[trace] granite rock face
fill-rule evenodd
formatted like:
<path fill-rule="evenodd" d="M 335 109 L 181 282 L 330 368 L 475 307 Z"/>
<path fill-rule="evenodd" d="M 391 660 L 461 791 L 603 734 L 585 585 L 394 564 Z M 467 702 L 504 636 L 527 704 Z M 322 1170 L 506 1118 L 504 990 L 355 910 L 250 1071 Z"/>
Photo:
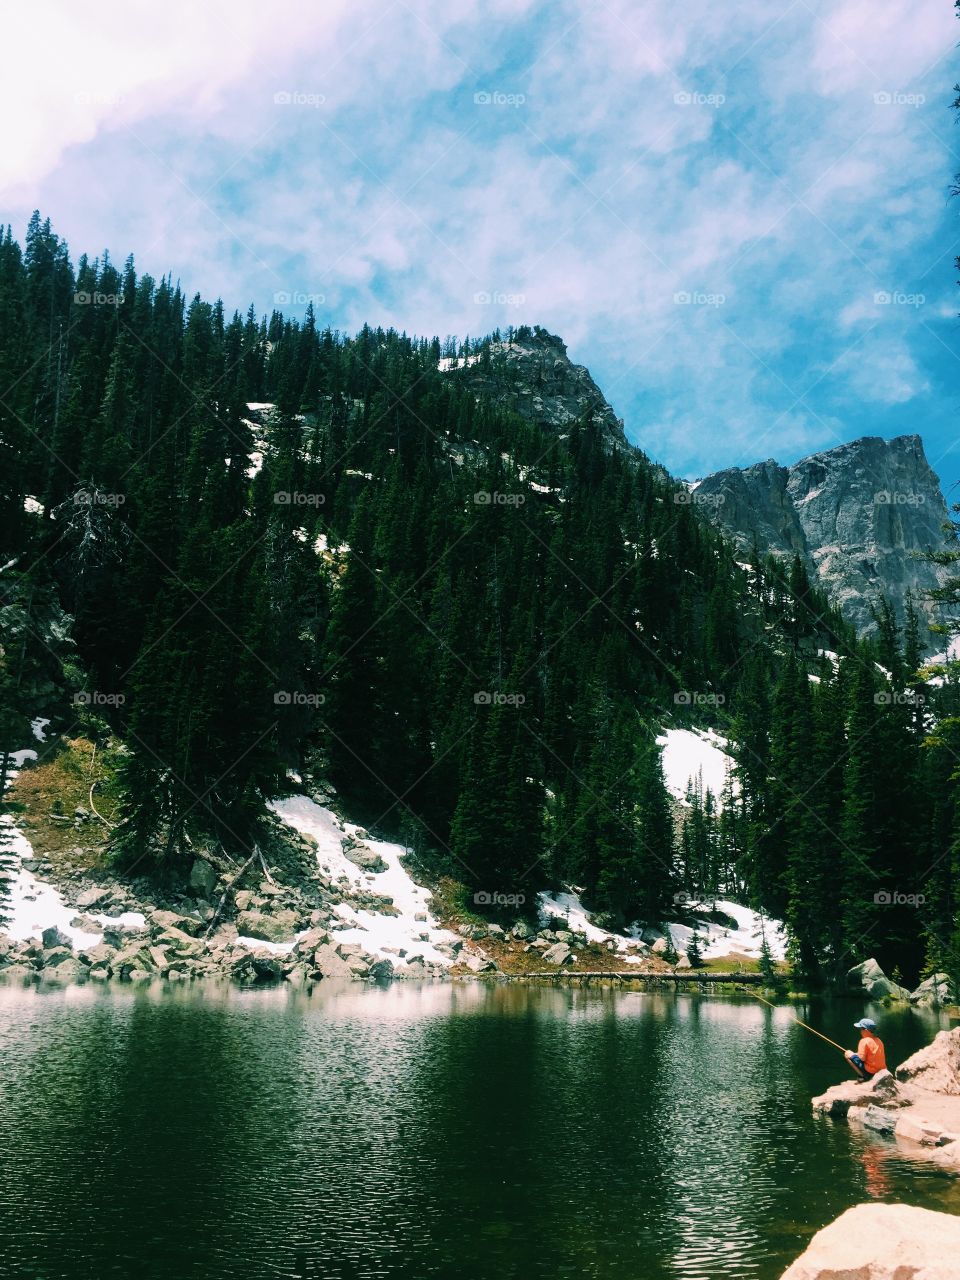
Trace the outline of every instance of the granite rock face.
<path fill-rule="evenodd" d="M 815 1235 L 805 1253 L 787 1269 L 780 1280 L 956 1280 L 960 1272 L 960 1217 L 899 1203 L 887 1204 L 867 1203 L 853 1207 Z"/>
<path fill-rule="evenodd" d="M 538 326 L 532 329 L 525 326 L 517 330 L 511 341 L 491 342 L 487 356 L 441 361 L 441 369 L 456 373 L 480 394 L 523 418 L 558 430 L 561 434 L 573 424 L 591 415 L 611 445 L 626 450 L 634 450 L 625 438 L 623 425 L 586 368 L 570 361 L 563 340 Z"/>
<path fill-rule="evenodd" d="M 946 571 L 917 558 L 916 554 L 945 546 L 943 526 L 949 516 L 938 480 L 928 462 L 919 435 L 904 435 L 891 440 L 869 436 L 810 456 L 787 468 L 770 459 L 747 468 L 730 468 L 708 476 L 697 485 L 698 504 L 711 520 L 727 530 L 746 553 L 754 543 L 762 550 L 790 559 L 799 554 L 813 582 L 825 589 L 861 635 L 876 630 L 870 607 L 882 593 L 890 599 L 901 619 L 907 592 L 912 592 L 922 615 L 935 618 L 935 608 L 922 596 L 942 582 Z"/>

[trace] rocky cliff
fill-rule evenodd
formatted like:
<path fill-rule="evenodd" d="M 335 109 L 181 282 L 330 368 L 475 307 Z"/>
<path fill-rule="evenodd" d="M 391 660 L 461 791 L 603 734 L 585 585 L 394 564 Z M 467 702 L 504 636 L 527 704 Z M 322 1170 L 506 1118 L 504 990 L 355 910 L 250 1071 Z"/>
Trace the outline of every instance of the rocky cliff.
<path fill-rule="evenodd" d="M 574 423 L 592 417 L 612 446 L 629 449 L 623 425 L 586 368 L 570 361 L 563 340 L 538 326 L 532 329 L 525 326 L 513 333 L 509 340 L 491 342 L 487 352 L 457 359 L 449 358 L 440 361 L 441 371 L 458 373 L 480 394 L 526 419 L 557 429 L 562 433 Z"/>
<path fill-rule="evenodd" d="M 888 440 L 866 437 L 811 456 L 787 468 L 770 459 L 745 468 L 730 468 L 711 475 L 697 484 L 698 507 L 708 519 L 724 528 L 748 555 L 753 545 L 788 559 L 799 553 L 813 582 L 824 587 L 861 635 L 876 630 L 871 610 L 881 593 L 891 600 L 901 620 L 907 594 L 911 592 L 922 615 L 932 622 L 941 615 L 925 595 L 945 579 L 945 571 L 920 558 L 928 550 L 945 546 L 943 527 L 949 517 L 939 482 L 927 460 L 919 435 L 907 435 Z M 565 434 L 573 423 L 592 417 L 611 447 L 644 455 L 627 441 L 623 424 L 586 368 L 571 361 L 563 340 L 540 327 L 523 327 L 475 354 L 440 360 L 441 371 L 463 378 L 480 394 L 524 417 Z M 929 651 L 944 647 L 940 638 L 930 638 Z"/>
<path fill-rule="evenodd" d="M 939 615 L 924 595 L 944 579 L 944 571 L 920 558 L 925 551 L 945 546 L 943 526 L 949 516 L 938 480 L 927 461 L 919 435 L 905 435 L 889 440 L 869 436 L 811 456 L 787 468 L 770 459 L 747 468 L 730 468 L 708 476 L 695 487 L 702 511 L 731 534 L 746 552 L 753 545 L 785 557 L 799 555 L 812 579 L 826 589 L 860 633 L 869 634 L 875 627 L 870 608 L 882 592 L 891 600 L 901 618 L 907 592 L 913 592 L 919 610 L 931 620 Z"/>

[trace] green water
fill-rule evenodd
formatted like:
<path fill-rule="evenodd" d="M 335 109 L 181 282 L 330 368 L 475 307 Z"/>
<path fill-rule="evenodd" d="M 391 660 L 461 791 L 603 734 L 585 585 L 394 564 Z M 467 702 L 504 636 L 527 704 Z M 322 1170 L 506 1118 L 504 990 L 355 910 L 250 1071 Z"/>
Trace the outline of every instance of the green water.
<path fill-rule="evenodd" d="M 399 985 L 383 989 L 355 985 L 305 996 L 283 991 L 0 987 L 0 1276 L 21 1280 L 217 1277 L 489 1277 L 713 1280 L 717 1276 L 774 1280 L 819 1226 L 864 1199 L 902 1200 L 960 1214 L 960 1183 L 902 1156 L 894 1145 L 812 1117 L 808 1098 L 845 1074 L 841 1057 L 788 1020 L 750 1001 L 473 984 Z M 894 1060 L 929 1040 L 941 1024 L 932 1014 L 875 1012 Z M 803 1006 L 818 1028 L 849 1043 L 862 1003 Z"/>

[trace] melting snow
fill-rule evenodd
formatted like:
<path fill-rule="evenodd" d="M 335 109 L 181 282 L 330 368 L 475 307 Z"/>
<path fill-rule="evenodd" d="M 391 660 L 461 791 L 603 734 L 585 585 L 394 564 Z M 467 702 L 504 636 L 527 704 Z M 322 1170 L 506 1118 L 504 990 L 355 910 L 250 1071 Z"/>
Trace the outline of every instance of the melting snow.
<path fill-rule="evenodd" d="M 435 949 L 437 943 L 459 941 L 456 935 L 440 926 L 429 910 L 430 891 L 416 884 L 401 864 L 402 847 L 394 843 L 368 838 L 361 841 L 380 855 L 387 864 L 387 870 L 377 873 L 365 871 L 345 857 L 340 842 L 345 835 L 355 835 L 360 828 L 350 823 L 341 824 L 332 811 L 302 795 L 269 802 L 269 806 L 284 822 L 318 841 L 317 858 L 319 868 L 334 881 L 347 880 L 351 888 L 392 898 L 397 915 L 388 915 L 340 903 L 335 910 L 346 926 L 336 932 L 337 941 L 358 943 L 367 951 L 399 963 L 398 951 L 405 950 L 407 960 L 418 955 L 428 962 L 449 966 L 451 959 Z M 426 921 L 414 920 L 417 914 L 427 915 Z"/>
<path fill-rule="evenodd" d="M 781 923 L 762 917 L 751 909 L 727 900 L 717 900 L 712 902 L 690 903 L 690 907 L 705 910 L 715 908 L 736 921 L 736 928 L 729 928 L 715 923 L 701 924 L 698 929 L 701 940 L 701 954 L 707 960 L 736 953 L 755 958 L 759 957 L 764 933 L 773 959 L 783 960 L 786 952 L 786 935 Z M 686 924 L 671 923 L 666 926 L 670 932 L 674 947 L 680 955 L 684 953 L 694 930 Z"/>
<path fill-rule="evenodd" d="M 701 774 L 704 790 L 709 789 L 718 802 L 734 763 L 726 752 L 727 740 L 711 730 L 667 729 L 656 741 L 662 748 L 662 765 L 666 787 L 676 798 L 685 799 L 689 787 Z"/>

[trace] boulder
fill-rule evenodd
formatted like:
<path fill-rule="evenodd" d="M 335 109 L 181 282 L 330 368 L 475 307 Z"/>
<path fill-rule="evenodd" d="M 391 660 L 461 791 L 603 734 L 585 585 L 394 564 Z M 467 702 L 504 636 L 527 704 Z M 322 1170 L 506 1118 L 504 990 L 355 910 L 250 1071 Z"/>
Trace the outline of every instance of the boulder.
<path fill-rule="evenodd" d="M 230 974 L 233 980 L 245 985 L 252 985 L 257 983 L 280 982 L 284 976 L 284 967 L 281 958 L 265 951 L 253 949 L 235 956 L 231 961 Z"/>
<path fill-rule="evenodd" d="M 530 941 L 534 936 L 534 932 L 530 925 L 524 920 L 519 920 L 513 927 L 511 931 L 514 938 L 523 941 Z"/>
<path fill-rule="evenodd" d="M 60 946 L 55 946 L 42 951 L 42 967 L 46 970 L 58 968 L 69 962 L 74 958 L 72 950 L 68 947 Z"/>
<path fill-rule="evenodd" d="M 244 911 L 237 917 L 237 927 L 240 935 L 272 942 L 283 942 L 292 940 L 299 922 L 297 913 L 290 910 L 280 910 L 267 914 L 257 911 Z"/>
<path fill-rule="evenodd" d="M 693 970 L 693 965 L 689 958 L 685 955 L 680 955 L 675 966 L 677 970 Z"/>
<path fill-rule="evenodd" d="M 102 924 L 91 916 L 81 914 L 71 918 L 70 922 L 70 927 L 78 930 L 87 934 L 102 934 Z"/>
<path fill-rule="evenodd" d="M 927 1091 L 955 1096 L 960 1094 L 960 1026 L 951 1030 L 939 1032 L 932 1042 L 909 1058 L 897 1068 L 896 1076 L 899 1081 L 912 1083 Z"/>
<path fill-rule="evenodd" d="M 79 894 L 77 898 L 77 906 L 82 910 L 88 910 L 103 903 L 110 898 L 112 892 L 109 888 L 99 887 L 90 887 Z"/>
<path fill-rule="evenodd" d="M 960 1251 L 960 1217 L 906 1205 L 870 1203 L 853 1207 L 815 1235 L 807 1249 L 784 1273 L 781 1280 L 957 1280 Z"/>
<path fill-rule="evenodd" d="M 467 952 L 461 955 L 460 960 L 472 973 L 484 973 L 497 971 L 497 965 L 487 957 L 477 952 Z"/>
<path fill-rule="evenodd" d="M 573 962 L 573 958 L 571 950 L 567 943 L 562 941 L 558 941 L 547 949 L 543 954 L 543 958 L 547 963 L 558 966 Z"/>
<path fill-rule="evenodd" d="M 394 967 L 392 962 L 386 958 L 382 958 L 375 961 L 370 966 L 369 972 L 371 977 L 380 980 L 390 979 L 394 973 Z"/>
<path fill-rule="evenodd" d="M 313 968 L 323 979 L 333 979 L 340 978 L 350 980 L 353 976 L 348 961 L 339 955 L 334 947 L 328 944 L 323 944 L 315 950 L 312 960 Z"/>
<path fill-rule="evenodd" d="M 51 926 L 42 931 L 42 942 L 44 950 L 56 948 L 64 948 L 68 951 L 72 951 L 73 945 L 71 939 L 65 933 L 55 926 Z"/>
<path fill-rule="evenodd" d="M 171 929 L 175 929 L 181 932 L 195 937 L 199 935 L 203 927 L 203 922 L 197 917 L 190 915 L 185 915 L 166 910 L 155 910 L 148 918 L 148 922 L 154 931 L 161 931 Z"/>
<path fill-rule="evenodd" d="M 898 1124 L 898 1113 L 872 1103 L 862 1109 L 861 1121 L 864 1127 L 879 1133 L 888 1134 L 893 1134 Z M 858 1114 L 861 1109 L 857 1108 Z"/>
<path fill-rule="evenodd" d="M 651 948 L 653 954 L 660 956 L 664 955 L 669 949 L 670 944 L 666 938 L 661 936 L 652 943 Z"/>
<path fill-rule="evenodd" d="M 863 991 L 871 1000 L 892 999 L 908 1001 L 910 994 L 906 989 L 887 978 L 876 960 L 871 958 L 849 970 L 847 976 L 848 985 L 851 989 Z"/>
<path fill-rule="evenodd" d="M 373 873 L 380 873 L 388 870 L 388 865 L 381 855 L 367 846 L 348 836 L 342 839 L 341 844 L 342 852 L 347 859 L 363 870 Z"/>
<path fill-rule="evenodd" d="M 326 929 L 317 927 L 306 930 L 297 940 L 293 950 L 294 954 L 306 956 L 310 955 L 329 941 L 329 935 Z"/>
<path fill-rule="evenodd" d="M 75 955 L 69 954 L 55 966 L 46 966 L 46 975 L 53 978 L 59 982 L 66 982 L 75 981 L 82 977 L 86 977 L 88 970 Z"/>
<path fill-rule="evenodd" d="M 189 884 L 201 898 L 208 898 L 212 896 L 219 882 L 220 877 L 216 868 L 210 863 L 205 860 L 197 858 L 193 863 L 189 878 Z"/>
<path fill-rule="evenodd" d="M 500 924 L 492 923 L 487 925 L 487 936 L 491 938 L 501 938 L 505 937 L 505 930 Z"/>
<path fill-rule="evenodd" d="M 881 1071 L 869 1081 L 852 1079 L 831 1087 L 825 1093 L 814 1098 L 811 1103 L 815 1111 L 837 1118 L 845 1118 L 852 1109 L 875 1105 L 883 1108 L 894 1109 L 910 1105 L 890 1071 Z"/>
<path fill-rule="evenodd" d="M 924 981 L 909 995 L 910 1003 L 921 1005 L 936 1005 L 956 1003 L 957 999 L 957 991 L 949 974 L 939 972 L 930 976 Z"/>

